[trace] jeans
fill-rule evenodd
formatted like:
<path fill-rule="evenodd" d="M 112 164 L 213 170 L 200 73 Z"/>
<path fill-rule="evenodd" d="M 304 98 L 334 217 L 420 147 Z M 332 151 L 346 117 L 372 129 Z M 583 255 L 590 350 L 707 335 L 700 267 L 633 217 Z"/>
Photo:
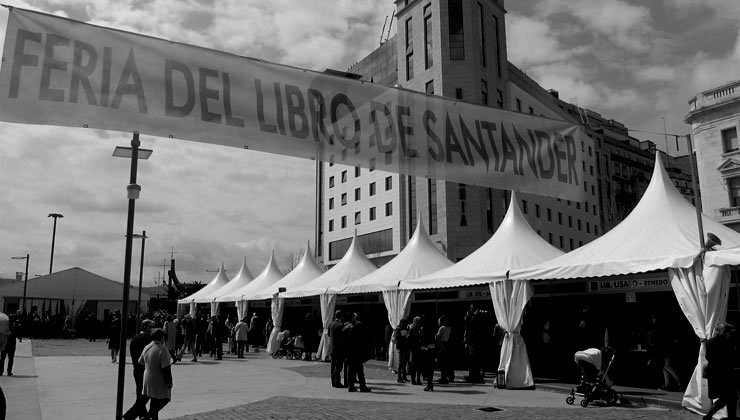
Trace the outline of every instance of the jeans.
<path fill-rule="evenodd" d="M 355 379 L 357 379 L 359 383 L 360 389 L 363 390 L 367 388 L 364 373 L 364 368 L 363 363 L 359 360 L 348 360 L 347 388 L 351 389 L 355 389 Z"/>
<path fill-rule="evenodd" d="M 343 369 L 344 359 L 344 354 L 340 353 L 331 353 L 331 383 L 333 387 L 337 387 L 342 383 L 341 378 L 341 374 Z M 346 384 L 346 378 L 345 381 Z"/>
<path fill-rule="evenodd" d="M 245 349 L 247 346 L 247 341 L 245 340 L 238 340 L 237 343 L 238 351 L 237 349 L 238 357 L 240 358 L 244 358 L 244 355 Z"/>
<path fill-rule="evenodd" d="M 8 361 L 7 370 L 8 375 L 12 375 L 12 371 L 14 363 L 14 359 L 15 351 L 16 350 L 15 345 L 11 346 L 6 345 L 6 347 L 0 354 L 0 374 L 2 373 L 5 365 L 6 356 Z"/>
<path fill-rule="evenodd" d="M 146 404 L 149 398 L 142 395 L 143 381 L 144 368 L 134 367 L 134 377 L 136 385 L 136 400 L 130 409 L 123 414 L 123 420 L 134 420 L 138 417 L 145 416 L 147 413 Z"/>

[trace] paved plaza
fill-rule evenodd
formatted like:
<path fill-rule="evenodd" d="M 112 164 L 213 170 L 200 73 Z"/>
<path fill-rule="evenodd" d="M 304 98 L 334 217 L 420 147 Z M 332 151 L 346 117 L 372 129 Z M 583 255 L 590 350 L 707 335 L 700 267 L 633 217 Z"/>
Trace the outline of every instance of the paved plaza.
<path fill-rule="evenodd" d="M 565 405 L 565 393 L 539 387 L 536 391 L 498 390 L 490 383 L 475 385 L 460 383 L 435 386 L 434 393 L 423 392 L 422 387 L 396 383 L 395 378 L 380 362 L 370 362 L 365 370 L 372 393 L 349 393 L 344 389 L 336 389 L 329 386 L 329 364 L 272 358 L 264 352 L 250 353 L 243 360 L 227 355 L 220 362 L 206 356 L 196 363 L 182 361 L 173 367 L 173 401 L 161 412 L 161 418 L 218 420 L 235 419 L 337 419 L 344 418 L 367 419 L 520 419 L 699 419 L 698 415 L 682 410 L 668 410 L 632 403 L 618 407 Z M 91 343 L 84 340 L 37 340 L 32 344 L 26 340 L 19 343 L 13 377 L 1 376 L 0 381 L 8 400 L 8 419 L 49 420 L 113 418 L 115 409 L 117 364 L 111 363 L 105 341 Z M 126 375 L 125 407 L 133 403 L 134 385 L 129 365 Z"/>

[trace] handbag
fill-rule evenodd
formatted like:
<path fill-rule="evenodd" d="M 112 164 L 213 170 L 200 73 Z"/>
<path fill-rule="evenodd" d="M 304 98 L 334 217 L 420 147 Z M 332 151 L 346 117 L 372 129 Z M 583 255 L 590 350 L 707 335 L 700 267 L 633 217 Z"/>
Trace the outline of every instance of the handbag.
<path fill-rule="evenodd" d="M 709 363 L 704 363 L 702 369 L 702 378 L 707 379 L 709 379 L 710 375 Z"/>

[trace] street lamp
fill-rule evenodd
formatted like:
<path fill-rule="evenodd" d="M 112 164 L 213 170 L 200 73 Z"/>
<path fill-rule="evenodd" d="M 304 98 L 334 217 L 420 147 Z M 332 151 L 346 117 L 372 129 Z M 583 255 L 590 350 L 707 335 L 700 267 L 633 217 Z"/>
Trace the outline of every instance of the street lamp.
<path fill-rule="evenodd" d="M 25 256 L 11 257 L 11 259 L 26 259 L 25 272 L 25 277 L 23 290 L 22 307 L 22 314 L 25 321 L 26 309 L 26 296 L 27 288 L 28 274 L 28 270 L 30 258 L 30 253 Z"/>
<path fill-rule="evenodd" d="M 132 234 L 133 238 L 141 238 L 142 240 L 141 253 L 140 270 L 139 283 L 137 305 L 137 311 L 140 316 L 142 312 L 141 307 L 142 280 L 143 276 L 144 255 L 145 247 L 146 231 L 143 231 L 142 234 Z M 137 315 L 137 319 L 141 318 Z"/>
<path fill-rule="evenodd" d="M 50 265 L 49 274 L 53 273 L 52 272 L 54 254 L 55 240 L 55 236 L 57 221 L 58 218 L 61 218 L 65 217 L 61 214 L 59 213 L 51 213 L 47 216 L 54 219 L 53 230 L 52 242 L 51 249 Z"/>
<path fill-rule="evenodd" d="M 117 388 L 116 411 L 116 420 L 122 419 L 126 349 L 126 330 L 127 323 L 132 251 L 133 230 L 135 210 L 135 200 L 139 198 L 141 187 L 136 183 L 137 177 L 137 169 L 138 159 L 148 159 L 153 150 L 139 149 L 140 143 L 138 132 L 134 132 L 130 148 L 126 147 L 117 146 L 113 153 L 113 157 L 126 157 L 131 159 L 130 174 L 130 181 L 127 187 L 128 208 L 128 212 L 124 269 L 124 274 L 123 295 L 121 309 L 121 322 L 120 333 L 119 362 Z"/>

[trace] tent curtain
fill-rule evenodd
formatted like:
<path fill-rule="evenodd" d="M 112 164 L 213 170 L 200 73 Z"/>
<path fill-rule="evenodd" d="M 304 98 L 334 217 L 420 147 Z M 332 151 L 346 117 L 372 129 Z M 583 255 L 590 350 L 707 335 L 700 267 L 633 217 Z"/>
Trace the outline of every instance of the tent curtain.
<path fill-rule="evenodd" d="M 196 303 L 193 301 L 192 300 L 189 304 L 189 312 L 191 316 L 193 319 L 197 319 L 197 303 Z"/>
<path fill-rule="evenodd" d="M 524 308 L 534 293 L 530 282 L 526 280 L 507 280 L 489 283 L 494 310 L 498 323 L 506 332 L 502 345 L 498 370 L 505 370 L 505 379 L 506 387 L 510 389 L 535 387 L 530 366 L 526 346 L 520 332 L 522 324 L 522 316 Z"/>
<path fill-rule="evenodd" d="M 337 297 L 336 294 L 322 294 L 320 297 L 320 304 L 323 328 L 322 336 L 319 345 L 317 352 L 317 359 L 321 361 L 327 361 L 329 358 L 333 343 L 328 335 L 328 325 L 332 320 L 336 305 L 336 301 Z"/>
<path fill-rule="evenodd" d="M 219 303 L 214 301 L 213 300 L 210 304 L 210 313 L 212 317 L 215 316 L 217 316 L 219 313 Z"/>
<path fill-rule="evenodd" d="M 683 399 L 682 405 L 688 409 L 703 414 L 711 408 L 711 402 L 708 396 L 707 381 L 702 376 L 702 370 L 706 360 L 706 340 L 713 336 L 717 323 L 726 321 L 730 283 L 730 272 L 728 266 L 704 266 L 702 257 L 697 257 L 692 266 L 688 268 L 669 269 L 671 285 L 682 310 L 695 332 L 701 341 L 698 358 L 698 363 L 687 386 Z"/>
<path fill-rule="evenodd" d="M 273 324 L 273 328 L 268 339 L 267 352 L 271 354 L 279 348 L 277 336 L 282 331 L 281 327 L 283 315 L 285 300 L 284 298 L 279 298 L 277 294 L 272 297 L 271 308 L 271 315 Z"/>
<path fill-rule="evenodd" d="M 187 304 L 178 304 L 177 307 L 177 317 L 178 319 L 182 319 L 187 312 L 188 308 Z"/>
<path fill-rule="evenodd" d="M 84 300 L 76 301 L 73 299 L 64 299 L 65 309 L 71 320 L 74 321 L 74 320 L 84 307 L 87 301 L 88 300 Z"/>
<path fill-rule="evenodd" d="M 390 290 L 382 292 L 384 303 L 387 310 L 389 322 L 392 328 L 396 329 L 402 317 L 408 317 L 410 310 L 410 306 L 409 304 L 412 290 Z M 395 347 L 392 343 L 386 343 L 388 346 L 388 367 L 393 370 L 397 370 L 398 366 L 398 356 Z"/>
<path fill-rule="evenodd" d="M 240 301 L 236 301 L 237 315 L 238 320 L 240 321 L 244 319 L 244 317 L 246 317 L 248 313 L 248 301 L 246 300 L 238 300 Z"/>

